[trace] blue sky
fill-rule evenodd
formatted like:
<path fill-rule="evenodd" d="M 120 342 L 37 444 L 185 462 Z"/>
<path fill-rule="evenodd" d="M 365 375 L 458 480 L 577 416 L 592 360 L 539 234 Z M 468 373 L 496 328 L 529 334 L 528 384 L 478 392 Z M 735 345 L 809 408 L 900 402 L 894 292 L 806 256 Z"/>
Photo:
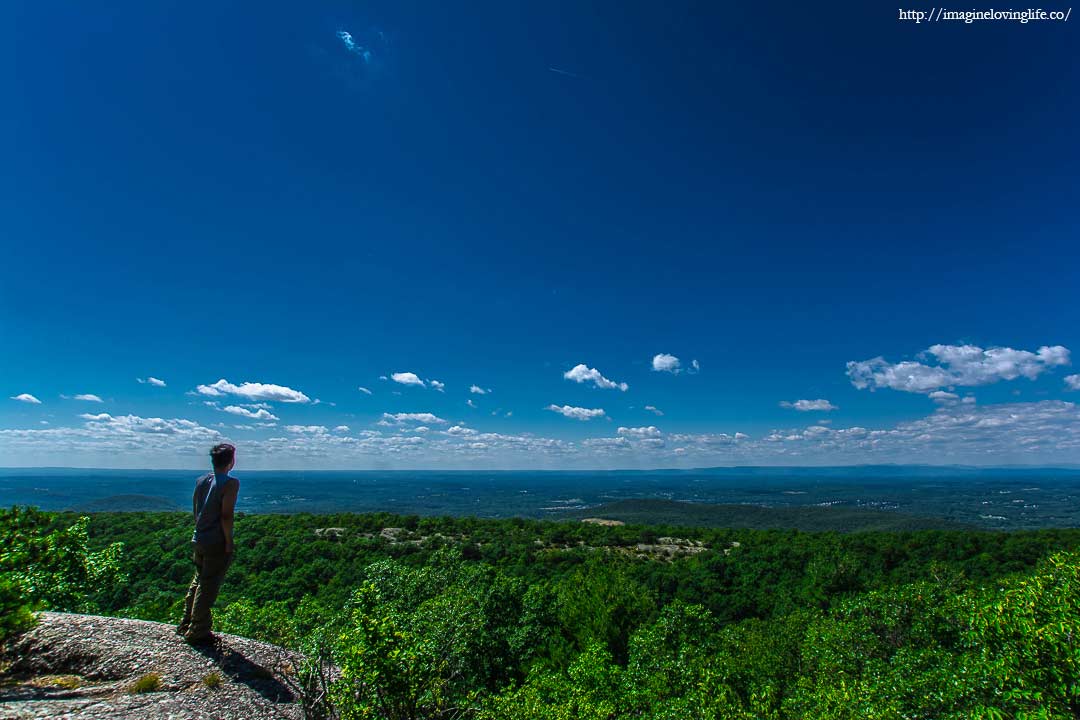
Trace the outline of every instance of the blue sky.
<path fill-rule="evenodd" d="M 198 467 L 219 438 L 238 442 L 246 468 L 561 468 L 906 462 L 998 464 L 1080 463 L 1079 305 L 1077 52 L 1071 23 L 912 24 L 898 21 L 896 10 L 855 3 L 823 8 L 793 3 L 664 7 L 655 3 L 419 3 L 253 4 L 17 2 L 9 8 L 5 171 L 0 178 L 0 241 L 6 267 L 0 287 L 0 464 L 13 466 Z"/>

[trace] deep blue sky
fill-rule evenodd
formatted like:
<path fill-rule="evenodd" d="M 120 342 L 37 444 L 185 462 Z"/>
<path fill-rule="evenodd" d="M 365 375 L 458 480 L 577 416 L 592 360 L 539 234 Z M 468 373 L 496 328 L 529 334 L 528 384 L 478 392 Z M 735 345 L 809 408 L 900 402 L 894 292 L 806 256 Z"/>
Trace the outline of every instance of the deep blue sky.
<path fill-rule="evenodd" d="M 1080 421 L 1069 350 L 1080 346 L 1080 208 L 1076 23 L 918 24 L 897 21 L 897 10 L 861 3 L 353 3 L 16 3 L 7 6 L 0 241 L 7 266 L 0 287 L 0 465 L 194 466 L 219 434 L 246 446 L 249 467 L 641 467 L 743 463 L 953 462 L 1080 463 Z M 221 380 L 279 385 L 302 392 L 311 402 L 277 403 L 264 391 L 209 396 L 196 388 Z M 264 401 L 279 421 L 267 428 L 221 409 Z M 629 387 L 625 392 L 563 377 L 579 363 Z M 397 371 L 445 383 L 445 392 L 378 379 Z M 935 345 L 974 347 L 963 364 L 923 352 Z M 860 383 L 847 364 L 880 357 L 874 381 Z M 678 356 L 684 372 L 657 372 L 650 363 L 660 352 Z M 404 419 L 377 426 L 384 413 L 431 413 L 446 423 Z M 589 421 L 567 417 L 550 406 L 605 411 Z M 799 400 L 825 400 L 831 411 L 783 407 Z M 907 383 L 902 378 L 938 370 L 938 381 Z"/>

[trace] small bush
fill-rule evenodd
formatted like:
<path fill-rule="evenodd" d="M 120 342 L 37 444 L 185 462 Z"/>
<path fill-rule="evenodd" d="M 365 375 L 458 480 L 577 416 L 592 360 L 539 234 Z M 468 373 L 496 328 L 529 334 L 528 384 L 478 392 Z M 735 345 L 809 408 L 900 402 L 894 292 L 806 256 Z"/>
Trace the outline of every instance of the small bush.
<path fill-rule="evenodd" d="M 161 677 L 159 673 L 153 672 L 144 675 L 129 686 L 128 691 L 131 694 L 137 694 L 153 692 L 160 690 L 161 686 Z"/>
<path fill-rule="evenodd" d="M 202 682 L 205 687 L 212 689 L 216 689 L 222 686 L 223 679 L 220 672 L 215 671 L 210 673 L 203 677 Z"/>
<path fill-rule="evenodd" d="M 80 688 L 83 684 L 83 679 L 75 675 L 56 675 L 39 678 L 31 684 L 37 687 L 66 689 L 69 690 Z"/>

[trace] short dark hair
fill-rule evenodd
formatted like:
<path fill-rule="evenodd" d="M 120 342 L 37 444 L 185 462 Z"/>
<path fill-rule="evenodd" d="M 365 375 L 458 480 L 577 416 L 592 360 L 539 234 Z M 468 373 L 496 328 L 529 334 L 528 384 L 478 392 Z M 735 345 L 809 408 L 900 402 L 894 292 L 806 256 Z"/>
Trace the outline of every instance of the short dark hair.
<path fill-rule="evenodd" d="M 236 448 L 232 444 L 226 443 L 221 443 L 214 446 L 210 451 L 210 455 L 214 469 L 216 470 L 228 468 L 233 461 Z"/>

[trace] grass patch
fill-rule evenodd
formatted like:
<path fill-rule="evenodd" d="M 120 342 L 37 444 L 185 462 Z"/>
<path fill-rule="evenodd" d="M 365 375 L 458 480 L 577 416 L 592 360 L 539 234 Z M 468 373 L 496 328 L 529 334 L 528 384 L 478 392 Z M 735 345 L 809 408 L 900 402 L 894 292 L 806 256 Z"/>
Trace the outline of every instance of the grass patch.
<path fill-rule="evenodd" d="M 29 684 L 35 687 L 44 688 L 53 688 L 73 690 L 81 687 L 84 683 L 83 679 L 76 675 L 52 675 L 36 678 Z"/>
<path fill-rule="evenodd" d="M 208 674 L 202 678 L 203 685 L 211 689 L 217 689 L 222 685 L 223 679 L 220 672 L 215 671 Z"/>
<path fill-rule="evenodd" d="M 161 677 L 159 673 L 153 672 L 144 675 L 130 685 L 127 691 L 131 694 L 137 694 L 153 692 L 160 690 L 161 686 Z"/>

